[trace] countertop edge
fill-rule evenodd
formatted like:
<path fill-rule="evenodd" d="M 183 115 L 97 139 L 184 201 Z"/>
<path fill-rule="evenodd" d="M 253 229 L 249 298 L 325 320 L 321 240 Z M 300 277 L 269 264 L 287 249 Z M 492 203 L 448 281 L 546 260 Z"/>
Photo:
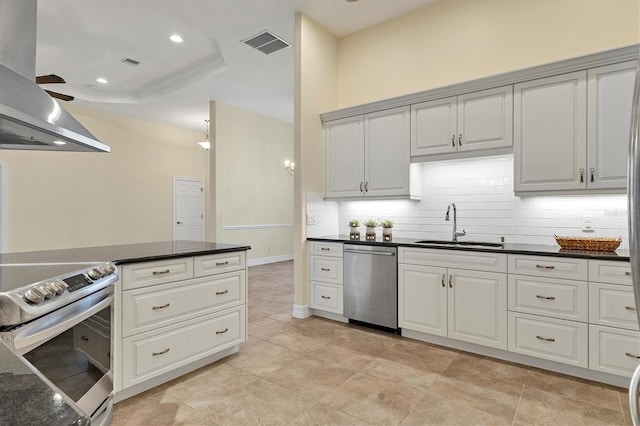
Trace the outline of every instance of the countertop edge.
<path fill-rule="evenodd" d="M 198 256 L 202 256 L 218 254 L 228 252 L 246 251 L 252 248 L 249 246 L 235 246 L 231 247 L 218 249 L 198 249 L 187 251 L 183 253 L 175 253 L 159 255 L 154 255 L 116 259 L 111 259 L 111 261 L 118 265 L 143 262 L 163 260 L 174 259 L 185 257 Z"/>

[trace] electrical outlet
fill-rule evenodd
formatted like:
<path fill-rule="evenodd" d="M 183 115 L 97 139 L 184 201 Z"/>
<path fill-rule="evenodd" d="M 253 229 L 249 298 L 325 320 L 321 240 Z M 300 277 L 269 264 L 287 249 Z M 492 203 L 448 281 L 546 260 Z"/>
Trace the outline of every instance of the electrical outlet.
<path fill-rule="evenodd" d="M 587 216 L 586 216 L 582 218 L 582 232 L 595 232 L 595 226 L 593 217 Z"/>
<path fill-rule="evenodd" d="M 307 215 L 307 225 L 316 225 L 316 220 L 315 216 L 309 215 Z"/>

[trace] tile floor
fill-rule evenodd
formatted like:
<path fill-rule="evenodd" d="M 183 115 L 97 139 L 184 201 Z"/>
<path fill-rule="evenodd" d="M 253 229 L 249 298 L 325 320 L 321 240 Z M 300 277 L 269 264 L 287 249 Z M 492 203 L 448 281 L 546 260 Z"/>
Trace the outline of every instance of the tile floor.
<path fill-rule="evenodd" d="M 616 425 L 630 424 L 626 391 L 622 389 L 448 349 L 359 327 L 313 317 L 302 320 L 292 318 L 293 290 L 293 265 L 291 261 L 249 268 L 249 337 L 238 353 L 159 387 L 117 404 L 115 410 L 114 425 L 362 425 L 374 424 L 395 425 Z"/>

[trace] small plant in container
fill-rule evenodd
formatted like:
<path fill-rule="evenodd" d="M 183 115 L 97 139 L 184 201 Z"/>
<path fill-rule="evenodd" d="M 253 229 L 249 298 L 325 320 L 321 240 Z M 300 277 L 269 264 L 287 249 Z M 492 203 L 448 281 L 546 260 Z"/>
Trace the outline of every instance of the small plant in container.
<path fill-rule="evenodd" d="M 355 219 L 353 219 L 349 221 L 350 233 L 350 240 L 360 240 L 360 235 L 359 228 L 360 224 L 359 220 Z"/>
<path fill-rule="evenodd" d="M 376 240 L 376 236 L 375 229 L 378 225 L 378 222 L 372 219 L 369 219 L 363 222 L 363 223 L 366 228 L 366 234 L 365 232 L 366 240 L 369 241 L 374 241 Z"/>
<path fill-rule="evenodd" d="M 392 228 L 394 227 L 394 223 L 391 219 L 386 219 L 380 222 L 380 224 L 383 229 L 383 241 L 391 241 L 392 239 Z"/>

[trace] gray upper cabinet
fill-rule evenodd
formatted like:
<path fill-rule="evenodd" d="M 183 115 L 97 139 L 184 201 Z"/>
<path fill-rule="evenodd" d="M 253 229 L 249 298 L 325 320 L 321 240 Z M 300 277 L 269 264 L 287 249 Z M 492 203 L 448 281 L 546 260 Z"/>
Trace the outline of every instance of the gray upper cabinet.
<path fill-rule="evenodd" d="M 477 151 L 511 147 L 513 143 L 512 137 L 513 97 L 513 86 L 505 86 L 411 105 L 412 122 L 411 143 L 411 157 L 417 157 L 443 154 L 462 153 L 472 151 L 477 155 Z"/>
<path fill-rule="evenodd" d="M 364 161 L 364 116 L 357 116 L 325 122 L 325 196 L 328 198 L 359 197 L 363 195 Z"/>

